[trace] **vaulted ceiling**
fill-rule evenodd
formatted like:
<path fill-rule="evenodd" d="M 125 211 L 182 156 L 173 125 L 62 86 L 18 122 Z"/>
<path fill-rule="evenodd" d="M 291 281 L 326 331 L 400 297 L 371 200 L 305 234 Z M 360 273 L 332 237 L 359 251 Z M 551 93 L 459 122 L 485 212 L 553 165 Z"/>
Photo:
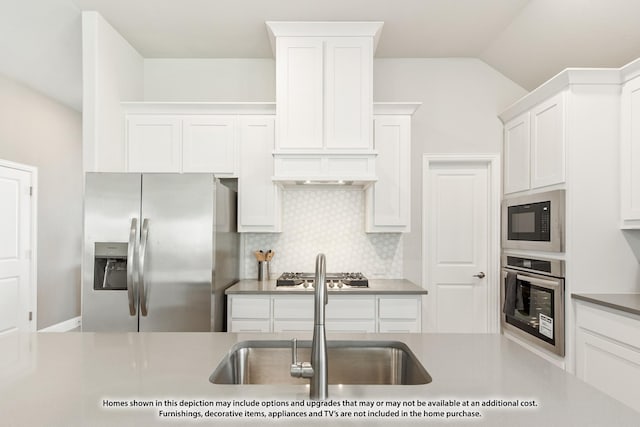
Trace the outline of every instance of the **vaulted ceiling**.
<path fill-rule="evenodd" d="M 80 111 L 82 95 L 81 52 L 81 10 L 98 10 L 144 57 L 225 58 L 264 58 L 272 56 L 264 22 L 270 20 L 327 21 L 350 21 L 373 20 L 385 22 L 375 57 L 394 58 L 477 57 L 529 91 L 567 67 L 618 67 L 640 56 L 640 1 L 634 0 L 278 0 L 0 0 L 0 72 L 26 84 Z"/>

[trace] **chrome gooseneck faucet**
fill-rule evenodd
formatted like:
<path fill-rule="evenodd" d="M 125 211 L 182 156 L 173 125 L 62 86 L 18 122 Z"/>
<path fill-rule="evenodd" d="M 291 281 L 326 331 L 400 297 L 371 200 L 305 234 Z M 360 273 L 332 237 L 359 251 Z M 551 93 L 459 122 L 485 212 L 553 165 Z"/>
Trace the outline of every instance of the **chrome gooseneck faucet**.
<path fill-rule="evenodd" d="M 292 362 L 290 371 L 291 376 L 298 377 L 310 378 L 310 399 L 315 400 L 325 400 L 328 396 L 328 375 L 327 348 L 325 328 L 325 306 L 328 301 L 328 297 L 326 281 L 326 260 L 324 254 L 318 254 L 316 260 L 314 284 L 315 288 L 314 309 L 314 328 L 311 351 L 311 363 L 305 362 L 297 362 L 297 343 L 296 339 L 292 339 Z"/>

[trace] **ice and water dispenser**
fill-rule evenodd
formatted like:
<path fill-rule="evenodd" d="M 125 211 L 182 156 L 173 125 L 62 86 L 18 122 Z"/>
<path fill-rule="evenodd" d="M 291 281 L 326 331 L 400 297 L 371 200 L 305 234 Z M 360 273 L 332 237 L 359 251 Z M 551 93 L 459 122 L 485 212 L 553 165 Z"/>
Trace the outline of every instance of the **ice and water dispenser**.
<path fill-rule="evenodd" d="M 127 254 L 128 244 L 119 242 L 95 242 L 94 273 L 94 282 L 93 286 L 94 290 L 127 290 Z"/>

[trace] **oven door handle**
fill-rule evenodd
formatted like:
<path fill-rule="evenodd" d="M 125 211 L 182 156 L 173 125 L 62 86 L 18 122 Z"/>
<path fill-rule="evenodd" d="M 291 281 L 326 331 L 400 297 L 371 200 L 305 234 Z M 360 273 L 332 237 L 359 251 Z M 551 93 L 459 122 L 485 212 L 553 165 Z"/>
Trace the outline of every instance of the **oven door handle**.
<path fill-rule="evenodd" d="M 519 273 L 516 277 L 517 280 L 520 280 L 535 284 L 537 284 L 546 287 L 550 287 L 555 288 L 559 287 L 559 283 L 554 281 L 536 278 L 529 276 L 519 275 Z"/>

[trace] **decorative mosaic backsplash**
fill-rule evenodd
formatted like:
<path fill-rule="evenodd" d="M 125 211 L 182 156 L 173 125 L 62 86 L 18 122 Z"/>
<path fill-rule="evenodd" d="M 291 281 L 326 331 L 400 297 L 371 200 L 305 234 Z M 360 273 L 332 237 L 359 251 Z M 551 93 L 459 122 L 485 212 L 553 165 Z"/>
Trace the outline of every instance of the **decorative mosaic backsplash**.
<path fill-rule="evenodd" d="M 257 263 L 253 254 L 255 250 L 274 250 L 275 255 L 271 263 L 271 278 L 277 278 L 283 271 L 300 272 L 313 272 L 315 268 L 315 256 L 321 252 L 326 255 L 327 272 L 352 272 L 359 271 L 369 278 L 402 278 L 402 233 L 365 233 L 365 209 L 364 192 L 361 188 L 339 189 L 331 189 L 321 188 L 315 189 L 292 187 L 283 191 L 283 214 L 282 233 L 243 233 L 244 271 L 240 274 L 245 278 L 257 278 Z"/>

